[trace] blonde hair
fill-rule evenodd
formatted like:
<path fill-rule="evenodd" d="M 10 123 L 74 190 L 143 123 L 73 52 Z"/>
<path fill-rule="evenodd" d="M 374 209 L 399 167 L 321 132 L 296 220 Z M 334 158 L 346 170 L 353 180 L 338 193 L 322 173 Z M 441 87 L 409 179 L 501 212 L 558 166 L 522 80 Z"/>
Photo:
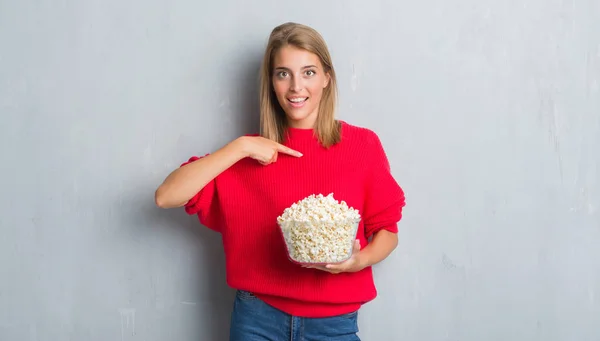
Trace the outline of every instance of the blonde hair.
<path fill-rule="evenodd" d="M 323 92 L 314 129 L 319 141 L 326 149 L 341 141 L 341 125 L 335 118 L 335 112 L 337 101 L 337 83 L 331 57 L 324 39 L 316 30 L 301 24 L 289 22 L 275 27 L 270 35 L 263 59 L 260 74 L 260 135 L 280 143 L 284 140 L 285 132 L 288 127 L 286 116 L 275 95 L 272 84 L 273 60 L 278 50 L 286 46 L 291 46 L 308 51 L 317 55 L 323 67 L 325 72 L 329 74 L 330 79 Z"/>

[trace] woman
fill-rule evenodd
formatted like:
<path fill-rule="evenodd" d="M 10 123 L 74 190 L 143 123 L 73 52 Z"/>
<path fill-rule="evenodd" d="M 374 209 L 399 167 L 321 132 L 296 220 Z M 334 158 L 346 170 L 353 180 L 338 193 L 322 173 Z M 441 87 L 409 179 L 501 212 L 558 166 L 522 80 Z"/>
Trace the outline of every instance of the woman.
<path fill-rule="evenodd" d="M 358 340 L 357 314 L 361 305 L 374 299 L 376 295 L 371 266 L 385 259 L 397 245 L 397 223 L 401 218 L 404 205 L 404 193 L 392 176 L 386 154 L 375 132 L 334 119 L 334 113 L 337 96 L 335 73 L 326 43 L 315 30 L 301 24 L 287 23 L 275 28 L 270 35 L 261 70 L 260 105 L 261 134 L 239 137 L 213 153 L 200 157 L 193 157 L 171 173 L 157 189 L 155 199 L 158 206 L 163 208 L 184 207 L 188 214 L 197 215 L 202 224 L 222 234 L 226 263 L 228 285 L 238 290 L 231 321 L 231 340 L 331 340 Z M 277 224 L 277 218 L 287 206 L 312 194 L 330 194 L 358 210 L 362 217 L 352 257 L 343 263 L 309 268 L 299 266 L 289 261 Z"/>

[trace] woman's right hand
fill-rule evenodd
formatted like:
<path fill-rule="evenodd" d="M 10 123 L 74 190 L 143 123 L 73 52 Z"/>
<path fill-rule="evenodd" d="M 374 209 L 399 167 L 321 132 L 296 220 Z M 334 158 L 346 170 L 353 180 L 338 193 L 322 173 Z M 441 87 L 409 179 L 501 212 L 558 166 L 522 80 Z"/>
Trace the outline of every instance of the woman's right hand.
<path fill-rule="evenodd" d="M 260 136 L 244 136 L 239 139 L 241 146 L 244 155 L 258 161 L 261 164 L 265 166 L 277 161 L 278 153 L 282 153 L 297 157 L 302 157 L 301 153 L 276 142 Z"/>

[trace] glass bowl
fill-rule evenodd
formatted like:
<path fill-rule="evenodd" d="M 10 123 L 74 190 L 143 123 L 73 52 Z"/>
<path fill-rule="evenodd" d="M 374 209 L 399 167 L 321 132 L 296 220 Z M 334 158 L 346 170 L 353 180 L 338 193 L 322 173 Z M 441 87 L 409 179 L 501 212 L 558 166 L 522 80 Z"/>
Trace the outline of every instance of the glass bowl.
<path fill-rule="evenodd" d="M 301 265 L 320 265 L 341 263 L 347 260 L 351 257 L 360 221 L 360 219 L 344 219 L 346 220 L 323 221 L 319 222 L 313 221 L 293 221 L 278 222 L 279 229 L 286 247 L 288 258 L 294 263 Z"/>

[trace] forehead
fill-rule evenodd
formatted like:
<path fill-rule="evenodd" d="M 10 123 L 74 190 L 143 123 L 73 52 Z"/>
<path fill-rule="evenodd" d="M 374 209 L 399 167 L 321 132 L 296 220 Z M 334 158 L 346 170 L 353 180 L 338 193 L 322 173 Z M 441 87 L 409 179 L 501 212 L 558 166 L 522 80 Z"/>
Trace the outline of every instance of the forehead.
<path fill-rule="evenodd" d="M 309 51 L 292 46 L 284 46 L 277 51 L 274 56 L 273 63 L 274 68 L 281 67 L 292 69 L 296 69 L 301 68 L 308 65 L 314 65 L 318 67 L 321 67 L 320 59 L 317 55 Z"/>

